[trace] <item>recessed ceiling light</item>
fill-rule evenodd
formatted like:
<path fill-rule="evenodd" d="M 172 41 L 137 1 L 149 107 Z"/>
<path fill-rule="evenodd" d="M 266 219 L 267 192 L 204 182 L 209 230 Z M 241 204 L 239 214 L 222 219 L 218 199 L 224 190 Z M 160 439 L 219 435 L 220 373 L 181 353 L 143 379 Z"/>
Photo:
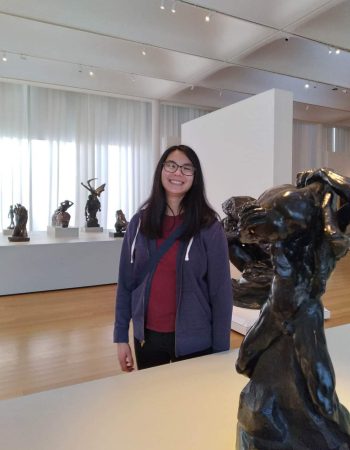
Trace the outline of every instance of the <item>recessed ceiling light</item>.
<path fill-rule="evenodd" d="M 89 76 L 92 77 L 95 75 L 93 71 L 91 69 L 89 72 Z"/>
<path fill-rule="evenodd" d="M 164 0 L 161 0 L 160 8 L 161 10 L 165 10 L 165 7 Z"/>
<path fill-rule="evenodd" d="M 339 53 L 340 55 L 340 49 L 336 49 L 335 53 L 338 55 Z"/>
<path fill-rule="evenodd" d="M 174 1 L 171 8 L 171 11 L 174 15 L 176 12 L 176 1 Z"/>
<path fill-rule="evenodd" d="M 5 52 L 3 52 L 2 60 L 3 62 L 7 62 L 7 57 Z"/>
<path fill-rule="evenodd" d="M 311 86 L 307 83 L 305 83 L 304 88 L 307 89 Z"/>
<path fill-rule="evenodd" d="M 147 56 L 145 55 L 147 54 L 145 50 L 141 50 L 143 51 L 141 52 L 143 56 Z"/>
<path fill-rule="evenodd" d="M 210 14 L 206 14 L 205 18 L 205 22 L 209 23 L 211 19 Z"/>
<path fill-rule="evenodd" d="M 333 53 L 333 49 L 329 47 L 328 49 L 328 53 L 331 54 Z"/>

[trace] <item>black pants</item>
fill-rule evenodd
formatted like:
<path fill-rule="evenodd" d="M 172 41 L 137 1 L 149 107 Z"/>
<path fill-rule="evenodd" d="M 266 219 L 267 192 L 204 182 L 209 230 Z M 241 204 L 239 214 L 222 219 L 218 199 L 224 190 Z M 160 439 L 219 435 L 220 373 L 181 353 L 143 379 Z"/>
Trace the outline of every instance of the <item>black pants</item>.
<path fill-rule="evenodd" d="M 179 361 L 206 355 L 213 353 L 211 348 L 180 357 L 175 357 L 175 333 L 173 332 L 168 333 L 162 332 L 158 332 L 146 329 L 145 332 L 145 342 L 143 347 L 137 339 L 134 339 L 135 352 L 137 365 L 139 370 L 161 365 L 167 364 L 171 362 Z"/>

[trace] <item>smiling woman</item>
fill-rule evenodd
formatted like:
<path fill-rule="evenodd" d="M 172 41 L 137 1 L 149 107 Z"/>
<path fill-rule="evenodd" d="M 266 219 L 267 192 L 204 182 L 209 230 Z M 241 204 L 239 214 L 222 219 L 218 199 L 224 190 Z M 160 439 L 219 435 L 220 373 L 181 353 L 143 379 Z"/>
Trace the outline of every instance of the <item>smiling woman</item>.
<path fill-rule="evenodd" d="M 223 230 L 215 212 L 207 202 L 201 165 L 195 152 L 184 144 L 168 148 L 161 157 L 156 168 L 150 196 L 130 222 L 123 243 L 119 274 L 114 340 L 118 345 L 118 358 L 123 371 L 133 371 L 134 363 L 128 339 L 129 322 L 133 319 L 134 341 L 137 367 L 141 369 L 229 349 L 232 297 L 227 244 Z"/>

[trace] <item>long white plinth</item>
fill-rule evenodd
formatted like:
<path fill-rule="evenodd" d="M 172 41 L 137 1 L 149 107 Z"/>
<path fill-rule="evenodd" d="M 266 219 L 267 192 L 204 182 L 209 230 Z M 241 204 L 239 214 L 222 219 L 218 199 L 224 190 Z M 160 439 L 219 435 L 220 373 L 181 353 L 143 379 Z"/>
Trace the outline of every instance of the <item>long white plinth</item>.
<path fill-rule="evenodd" d="M 231 329 L 245 336 L 248 331 L 254 324 L 258 318 L 260 313 L 260 310 L 244 308 L 234 306 L 232 312 Z M 324 308 L 324 318 L 325 320 L 329 319 L 331 315 L 330 311 L 326 308 Z"/>
<path fill-rule="evenodd" d="M 234 450 L 239 396 L 248 379 L 236 373 L 234 367 L 238 351 L 230 351 L 127 374 L 7 400 L 0 401 L 0 438 L 3 450 L 204 450 Z M 337 392 L 341 402 L 350 409 L 350 398 L 348 349 L 350 345 L 350 324 L 326 330 L 328 346 L 334 366 L 337 380 Z"/>
<path fill-rule="evenodd" d="M 120 253 L 123 238 L 109 238 L 108 232 L 90 233 L 80 232 L 80 237 L 72 237 L 52 238 L 45 232 L 35 232 L 30 234 L 30 242 L 11 243 L 6 236 L 0 236 L 0 295 L 8 295 L 20 293 L 43 291 L 116 283 L 118 274 Z"/>

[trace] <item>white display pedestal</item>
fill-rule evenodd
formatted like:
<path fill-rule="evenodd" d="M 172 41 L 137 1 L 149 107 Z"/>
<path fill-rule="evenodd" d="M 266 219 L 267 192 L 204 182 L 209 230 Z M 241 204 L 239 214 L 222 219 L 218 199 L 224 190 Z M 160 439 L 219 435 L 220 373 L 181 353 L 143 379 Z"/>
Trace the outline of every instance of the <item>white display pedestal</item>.
<path fill-rule="evenodd" d="M 3 235 L 7 236 L 11 236 L 13 233 L 13 229 L 3 229 Z"/>
<path fill-rule="evenodd" d="M 79 228 L 77 227 L 68 227 L 66 228 L 62 227 L 48 226 L 47 229 L 47 234 L 51 237 L 55 238 L 59 238 L 64 237 L 64 238 L 77 237 L 79 236 Z"/>
<path fill-rule="evenodd" d="M 235 371 L 234 366 L 238 351 L 234 350 L 201 357 L 75 385 L 1 401 L 0 406 L 0 424 L 1 448 L 5 450 L 115 450 L 230 450 L 235 448 L 237 417 L 240 392 L 249 380 Z M 350 408 L 349 369 L 350 324 L 326 330 L 327 343 L 335 371 L 339 400 L 345 407 Z"/>
<path fill-rule="evenodd" d="M 83 226 L 82 231 L 87 232 L 103 232 L 103 227 L 84 227 Z"/>
<path fill-rule="evenodd" d="M 234 306 L 233 309 L 232 314 L 231 329 L 245 336 L 249 329 L 251 328 L 258 318 L 260 313 L 260 310 L 245 308 L 238 307 Z M 325 320 L 329 319 L 331 315 L 329 310 L 326 308 L 324 308 L 324 318 Z"/>

